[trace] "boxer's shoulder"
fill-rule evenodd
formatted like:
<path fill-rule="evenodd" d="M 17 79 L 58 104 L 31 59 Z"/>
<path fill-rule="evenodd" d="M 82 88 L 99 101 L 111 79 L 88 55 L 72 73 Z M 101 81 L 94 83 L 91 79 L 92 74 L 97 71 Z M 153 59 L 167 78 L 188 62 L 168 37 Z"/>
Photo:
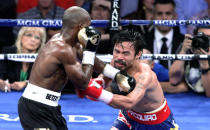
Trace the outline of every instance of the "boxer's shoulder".
<path fill-rule="evenodd" d="M 139 62 L 138 61 L 134 63 L 132 71 L 136 71 L 135 72 L 134 74 L 138 73 L 141 74 L 146 73 L 150 73 L 151 71 L 151 69 L 149 65 L 145 63 Z M 132 73 L 132 72 L 131 71 L 131 73 Z"/>

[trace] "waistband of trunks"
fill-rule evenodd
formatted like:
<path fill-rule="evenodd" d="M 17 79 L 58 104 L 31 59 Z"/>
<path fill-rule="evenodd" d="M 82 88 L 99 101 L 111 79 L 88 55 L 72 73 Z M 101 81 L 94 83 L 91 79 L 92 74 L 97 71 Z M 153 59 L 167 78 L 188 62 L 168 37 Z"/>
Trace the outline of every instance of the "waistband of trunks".
<path fill-rule="evenodd" d="M 60 98 L 61 94 L 61 93 L 56 92 L 40 87 L 30 83 L 28 83 L 26 87 L 22 96 L 28 99 L 38 102 L 51 106 L 55 106 L 54 107 L 58 106 L 58 102 Z"/>
<path fill-rule="evenodd" d="M 155 110 L 151 112 L 141 113 L 136 112 L 132 110 L 127 110 L 127 113 L 129 117 L 135 121 L 140 123 L 143 124 L 150 125 L 159 124 L 163 122 L 168 118 L 171 113 L 171 112 L 168 105 L 166 99 L 163 104 L 164 105 L 162 105 L 158 108 Z"/>

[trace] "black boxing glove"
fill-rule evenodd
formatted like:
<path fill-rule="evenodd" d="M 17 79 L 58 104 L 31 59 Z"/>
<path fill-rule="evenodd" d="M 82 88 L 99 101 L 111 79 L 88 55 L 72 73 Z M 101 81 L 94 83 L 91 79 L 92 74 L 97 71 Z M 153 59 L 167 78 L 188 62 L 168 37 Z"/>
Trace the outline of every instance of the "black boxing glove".
<path fill-rule="evenodd" d="M 79 31 L 78 35 L 78 39 L 80 43 L 83 47 L 84 48 L 83 55 L 82 64 L 89 64 L 94 65 L 95 55 L 97 48 L 100 42 L 101 37 L 101 33 L 96 29 L 90 26 L 83 28 Z"/>
<path fill-rule="evenodd" d="M 117 86 L 119 90 L 122 95 L 126 95 L 132 91 L 135 87 L 136 83 L 135 79 L 126 73 L 126 72 L 122 70 L 118 72 L 115 77 L 115 80 L 117 84 Z"/>
<path fill-rule="evenodd" d="M 128 73 L 122 70 L 121 71 L 115 68 L 108 64 L 105 67 L 103 72 L 104 76 L 105 76 L 114 80 L 115 83 L 116 81 L 116 85 L 119 90 L 119 92 L 125 93 L 123 94 L 121 95 L 125 95 L 129 93 L 135 88 L 136 82 L 134 78 L 127 74 Z"/>
<path fill-rule="evenodd" d="M 120 90 L 116 82 L 114 81 L 112 81 L 110 86 L 111 90 L 111 91 L 113 94 L 117 94 L 126 96 L 128 93 L 129 92 L 120 91 Z"/>
<path fill-rule="evenodd" d="M 89 27 L 82 28 L 79 32 L 78 35 L 78 39 L 81 44 L 82 44 L 83 48 L 85 48 L 86 51 L 89 51 L 96 52 L 96 51 L 101 39 L 101 33 L 95 28 L 91 26 L 87 26 Z"/>

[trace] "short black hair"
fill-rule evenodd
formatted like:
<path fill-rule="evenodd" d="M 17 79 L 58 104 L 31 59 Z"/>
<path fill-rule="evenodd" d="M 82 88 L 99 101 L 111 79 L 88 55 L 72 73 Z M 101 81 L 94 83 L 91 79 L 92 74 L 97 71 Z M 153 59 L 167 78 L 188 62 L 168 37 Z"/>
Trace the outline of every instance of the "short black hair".
<path fill-rule="evenodd" d="M 172 4 L 175 8 L 176 6 L 176 2 L 175 4 L 174 0 L 155 0 L 154 5 L 154 6 L 158 4 Z"/>
<path fill-rule="evenodd" d="M 115 34 L 113 38 L 113 43 L 114 41 L 115 45 L 126 41 L 133 43 L 133 45 L 135 50 L 135 54 L 136 56 L 139 52 L 140 51 L 144 50 L 142 49 L 145 48 L 146 44 L 144 38 L 140 33 L 133 30 L 125 29 L 127 30 L 121 30 L 117 33 Z"/>

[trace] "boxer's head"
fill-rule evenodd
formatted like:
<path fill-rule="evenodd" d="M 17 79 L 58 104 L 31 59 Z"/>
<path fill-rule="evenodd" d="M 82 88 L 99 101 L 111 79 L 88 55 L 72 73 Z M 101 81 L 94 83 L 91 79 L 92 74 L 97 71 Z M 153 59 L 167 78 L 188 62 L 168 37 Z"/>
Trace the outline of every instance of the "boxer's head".
<path fill-rule="evenodd" d="M 62 23 L 63 25 L 61 30 L 61 34 L 71 39 L 71 40 L 75 40 L 76 43 L 78 40 L 77 36 L 79 31 L 83 28 L 89 26 L 91 22 L 91 19 L 89 13 L 84 9 L 77 6 L 72 6 L 74 7 L 71 7 L 65 10 L 64 15 L 62 21 Z"/>
<path fill-rule="evenodd" d="M 132 65 L 135 60 L 139 60 L 140 57 L 142 53 L 142 49 L 144 48 L 145 44 L 143 38 L 141 34 L 137 32 L 126 30 L 122 30 L 124 31 L 121 31 L 117 34 L 115 35 L 113 39 L 114 39 L 114 43 L 115 43 L 113 51 L 113 61 L 114 67 L 118 68 L 119 69 L 124 69 L 128 68 Z"/>

